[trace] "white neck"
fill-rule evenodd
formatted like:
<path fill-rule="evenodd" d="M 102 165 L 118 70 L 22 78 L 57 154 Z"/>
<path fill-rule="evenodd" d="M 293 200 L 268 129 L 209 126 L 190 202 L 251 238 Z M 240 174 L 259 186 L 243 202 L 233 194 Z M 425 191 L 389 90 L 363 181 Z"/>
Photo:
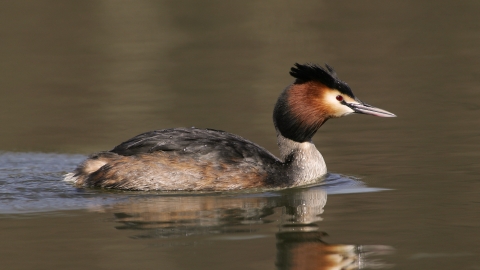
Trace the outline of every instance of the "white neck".
<path fill-rule="evenodd" d="M 277 143 L 279 147 L 281 160 L 289 166 L 287 170 L 289 181 L 292 186 L 297 186 L 311 184 L 317 181 L 317 179 L 326 174 L 327 170 L 325 162 L 322 156 L 315 146 L 312 142 L 296 142 L 284 137 L 277 131 Z"/>

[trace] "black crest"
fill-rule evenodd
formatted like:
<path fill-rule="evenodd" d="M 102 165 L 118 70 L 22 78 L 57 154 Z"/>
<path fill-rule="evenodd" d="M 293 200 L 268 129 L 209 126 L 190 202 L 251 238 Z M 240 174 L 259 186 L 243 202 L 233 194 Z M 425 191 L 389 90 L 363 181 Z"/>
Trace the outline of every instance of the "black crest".
<path fill-rule="evenodd" d="M 301 64 L 295 63 L 294 67 L 292 67 L 290 71 L 290 75 L 296 78 L 294 84 L 300 84 L 305 83 L 311 81 L 316 81 L 321 83 L 327 86 L 327 87 L 339 90 L 340 92 L 349 96 L 355 98 L 354 94 L 348 85 L 344 82 L 338 79 L 337 75 L 333 68 L 325 63 L 326 69 L 320 66 L 313 64 Z"/>

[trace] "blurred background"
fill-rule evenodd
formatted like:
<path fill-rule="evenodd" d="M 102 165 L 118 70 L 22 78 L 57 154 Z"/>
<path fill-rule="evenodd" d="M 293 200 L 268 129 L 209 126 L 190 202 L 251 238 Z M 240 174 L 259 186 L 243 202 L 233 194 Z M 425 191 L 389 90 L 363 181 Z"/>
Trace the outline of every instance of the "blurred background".
<path fill-rule="evenodd" d="M 322 0 L 282 1 L 182 1 L 162 0 L 124 1 L 120 0 L 76 1 L 0 1 L 0 151 L 85 154 L 108 149 L 142 132 L 157 129 L 186 126 L 215 128 L 238 134 L 265 147 L 277 155 L 275 133 L 271 119 L 274 104 L 280 92 L 293 81 L 287 72 L 294 63 L 327 63 L 335 68 L 340 79 L 346 81 L 360 100 L 397 114 L 399 118 L 387 119 L 357 115 L 330 121 L 323 126 L 314 139 L 331 172 L 360 176 L 370 186 L 394 189 L 391 193 L 329 197 L 326 213 L 334 216 L 321 223 L 332 231 L 344 230 L 344 242 L 386 244 L 399 248 L 395 263 L 405 262 L 411 269 L 420 266 L 447 269 L 477 269 L 480 255 L 478 240 L 479 209 L 480 101 L 480 2 L 472 0 L 448 1 L 336 1 Z M 422 265 L 413 254 L 428 254 L 448 254 Z M 351 230 L 363 228 L 362 234 Z M 71 163 L 64 171 L 74 169 Z"/>
<path fill-rule="evenodd" d="M 456 126 L 447 119 L 471 116 L 457 113 L 455 109 L 477 109 L 475 86 L 479 83 L 478 59 L 479 31 L 477 13 L 480 4 L 476 1 L 404 1 L 400 2 L 372 1 L 349 2 L 343 1 L 245 1 L 241 2 L 209 1 L 23 1 L 0 2 L 0 92 L 2 97 L 0 101 L 0 149 L 11 151 L 34 151 L 84 153 L 110 148 L 123 140 L 144 131 L 179 126 L 211 127 L 240 134 L 275 149 L 271 112 L 278 95 L 292 80 L 287 71 L 296 62 L 329 63 L 362 100 L 398 114 L 400 118 L 387 121 L 358 116 L 326 124 L 322 133 L 338 128 L 343 133 L 358 134 L 359 128 L 347 128 L 356 122 L 379 131 L 401 123 L 404 135 L 414 132 L 429 142 L 433 139 L 425 133 L 437 129 L 449 133 Z M 335 144 L 336 148 L 353 142 L 349 139 Z M 332 140 L 326 134 L 323 140 Z"/>

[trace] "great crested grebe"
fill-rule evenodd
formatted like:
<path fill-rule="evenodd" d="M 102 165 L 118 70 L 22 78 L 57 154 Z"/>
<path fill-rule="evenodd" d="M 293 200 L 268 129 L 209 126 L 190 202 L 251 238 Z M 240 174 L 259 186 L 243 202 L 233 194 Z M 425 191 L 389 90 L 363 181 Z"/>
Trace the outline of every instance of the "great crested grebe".
<path fill-rule="evenodd" d="M 328 119 L 342 117 L 353 113 L 366 114 L 383 117 L 396 117 L 392 113 L 366 104 L 356 98 L 348 85 L 337 78 L 335 71 L 328 64 L 325 68 L 312 64 L 295 64 L 290 73 L 296 80 L 282 92 L 274 108 L 273 119 L 280 151 L 280 159 L 258 145 L 239 136 L 218 130 L 191 128 L 176 128 L 152 131 L 141 134 L 117 146 L 110 151 L 100 152 L 92 155 L 72 172 L 65 175 L 65 181 L 74 182 L 77 187 L 99 187 L 111 189 L 134 190 L 191 191 L 218 191 L 254 188 L 284 188 L 316 183 L 327 171 L 324 159 L 311 140 L 315 133 Z"/>

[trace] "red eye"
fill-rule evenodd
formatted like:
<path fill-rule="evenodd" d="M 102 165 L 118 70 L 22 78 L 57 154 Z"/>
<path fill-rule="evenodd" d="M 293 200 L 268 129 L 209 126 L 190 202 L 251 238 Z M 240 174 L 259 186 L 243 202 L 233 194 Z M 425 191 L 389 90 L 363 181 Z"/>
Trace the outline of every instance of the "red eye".
<path fill-rule="evenodd" d="M 341 95 L 337 95 L 336 98 L 338 101 L 343 101 L 343 97 Z"/>

